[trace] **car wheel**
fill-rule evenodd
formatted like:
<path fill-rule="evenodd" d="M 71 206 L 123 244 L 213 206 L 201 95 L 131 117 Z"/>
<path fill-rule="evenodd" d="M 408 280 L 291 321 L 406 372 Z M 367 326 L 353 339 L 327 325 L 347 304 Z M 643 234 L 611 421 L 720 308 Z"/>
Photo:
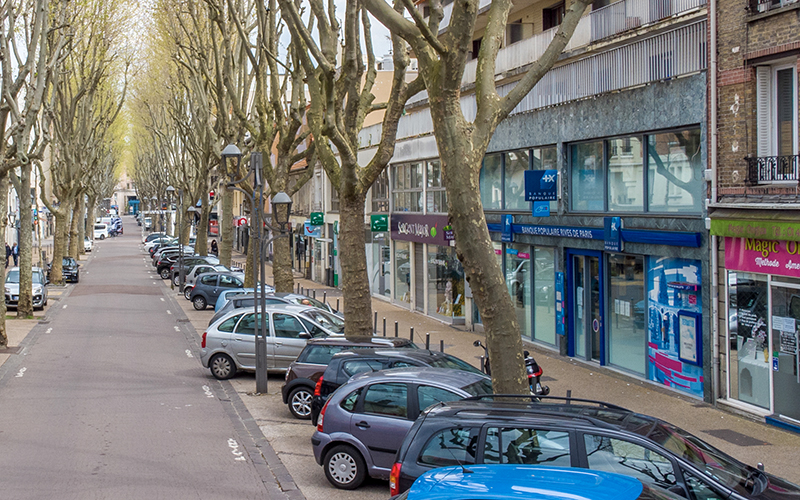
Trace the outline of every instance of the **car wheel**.
<path fill-rule="evenodd" d="M 203 310 L 205 309 L 207 305 L 207 301 L 206 300 L 202 295 L 197 295 L 199 296 L 195 296 L 193 300 L 192 300 L 194 308 L 197 310 Z"/>
<path fill-rule="evenodd" d="M 192 288 L 187 286 L 184 290 L 184 296 L 186 300 L 191 300 L 191 294 Z"/>
<path fill-rule="evenodd" d="M 104 240 L 105 239 L 105 235 L 101 234 L 100 236 L 100 240 Z"/>
<path fill-rule="evenodd" d="M 175 287 L 180 286 L 180 282 L 179 275 L 174 275 L 172 279 L 172 282 Z"/>
<path fill-rule="evenodd" d="M 313 397 L 313 392 L 308 387 L 302 386 L 293 389 L 289 396 L 289 410 L 296 419 L 307 420 L 311 418 L 311 404 Z"/>
<path fill-rule="evenodd" d="M 331 484 L 338 488 L 350 490 L 358 488 L 364 481 L 366 477 L 366 466 L 364 461 L 359 452 L 349 445 L 338 445 L 333 447 L 326 453 L 323 464 L 324 470 L 327 478 Z"/>
<path fill-rule="evenodd" d="M 236 365 L 230 357 L 224 354 L 217 354 L 209 361 L 209 367 L 213 376 L 219 380 L 226 380 L 232 378 L 236 373 Z"/>
<path fill-rule="evenodd" d="M 163 279 L 168 279 L 169 277 L 170 272 L 168 268 L 163 268 L 160 272 L 160 277 Z"/>

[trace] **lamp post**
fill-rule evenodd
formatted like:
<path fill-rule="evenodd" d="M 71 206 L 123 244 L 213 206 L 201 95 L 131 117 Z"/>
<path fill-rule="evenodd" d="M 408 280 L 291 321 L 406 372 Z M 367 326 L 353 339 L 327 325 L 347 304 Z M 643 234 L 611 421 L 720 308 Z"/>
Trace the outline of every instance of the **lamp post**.
<path fill-rule="evenodd" d="M 8 219 L 9 227 L 14 228 L 16 228 L 16 222 L 17 216 L 15 212 L 8 212 Z"/>
<path fill-rule="evenodd" d="M 286 232 L 292 201 L 286 193 L 280 192 L 272 199 L 273 213 L 272 224 L 267 224 L 263 209 L 264 192 L 262 154 L 252 151 L 249 168 L 242 177 L 238 178 L 242 154 L 238 147 L 230 143 L 222 152 L 222 161 L 227 172 L 227 159 L 235 160 L 234 169 L 228 173 L 230 180 L 226 187 L 243 193 L 250 200 L 252 211 L 251 238 L 255 238 L 255 246 L 257 250 L 258 266 L 253 266 L 255 314 L 258 322 L 256 333 L 256 393 L 266 394 L 268 390 L 266 336 L 267 320 L 266 316 L 265 285 L 266 276 L 265 265 L 265 248 L 275 239 L 288 236 Z M 253 191 L 249 192 L 235 186 L 247 180 L 251 173 L 253 177 Z M 262 241 L 262 225 L 277 233 L 266 241 Z M 279 208 L 286 207 L 285 212 Z"/>

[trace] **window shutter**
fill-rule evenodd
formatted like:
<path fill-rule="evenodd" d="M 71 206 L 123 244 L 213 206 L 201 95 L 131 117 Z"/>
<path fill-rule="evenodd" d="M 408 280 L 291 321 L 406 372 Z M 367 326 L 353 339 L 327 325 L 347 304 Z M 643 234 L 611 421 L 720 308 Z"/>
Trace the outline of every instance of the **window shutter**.
<path fill-rule="evenodd" d="M 757 117 L 757 156 L 763 157 L 772 155 L 771 138 L 772 134 L 771 129 L 770 85 L 771 79 L 771 68 L 767 66 L 760 66 L 756 68 Z"/>

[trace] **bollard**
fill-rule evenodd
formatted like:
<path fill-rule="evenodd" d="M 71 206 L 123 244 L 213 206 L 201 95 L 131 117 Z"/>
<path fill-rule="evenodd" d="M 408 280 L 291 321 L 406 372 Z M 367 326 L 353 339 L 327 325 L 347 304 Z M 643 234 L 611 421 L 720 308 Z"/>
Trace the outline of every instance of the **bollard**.
<path fill-rule="evenodd" d="M 312 298 L 316 299 L 316 289 L 313 289 L 312 292 Z"/>
<path fill-rule="evenodd" d="M 300 294 L 303 295 L 304 295 L 304 289 L 301 285 L 300 290 Z"/>
<path fill-rule="evenodd" d="M 327 304 L 326 299 L 327 292 L 325 291 L 323 291 L 323 304 Z"/>
<path fill-rule="evenodd" d="M 398 327 L 398 323 L 399 322 L 395 321 L 395 327 L 394 332 L 395 330 L 395 335 L 394 335 L 397 339 L 399 332 Z"/>
<path fill-rule="evenodd" d="M 374 313 L 374 332 L 377 333 L 377 329 L 378 315 L 377 311 L 375 312 Z M 338 298 L 337 300 L 337 307 L 338 305 Z"/>
<path fill-rule="evenodd" d="M 336 310 L 339 311 L 340 309 L 340 300 L 341 299 L 337 298 L 336 303 Z M 377 317 L 376 319 L 376 326 L 377 324 Z M 376 314 L 377 316 L 377 313 Z"/>
<path fill-rule="evenodd" d="M 425 348 L 426 350 L 430 350 L 430 333 L 426 333 Z"/>
<path fill-rule="evenodd" d="M 414 327 L 411 327 L 410 330 L 410 340 L 413 344 L 414 340 Z"/>
<path fill-rule="evenodd" d="M 298 282 L 296 285 L 296 292 L 294 292 L 299 294 L 300 289 L 300 285 Z"/>
<path fill-rule="evenodd" d="M 485 357 L 486 356 L 482 355 L 480 357 L 480 369 L 482 373 L 486 373 L 485 368 Z"/>
<path fill-rule="evenodd" d="M 440 340 L 440 352 L 444 353 L 444 339 Z"/>
<path fill-rule="evenodd" d="M 386 337 L 386 319 L 384 316 L 383 321 L 383 337 Z"/>
<path fill-rule="evenodd" d="M 571 402 L 571 389 L 566 391 L 566 404 L 570 404 Z"/>

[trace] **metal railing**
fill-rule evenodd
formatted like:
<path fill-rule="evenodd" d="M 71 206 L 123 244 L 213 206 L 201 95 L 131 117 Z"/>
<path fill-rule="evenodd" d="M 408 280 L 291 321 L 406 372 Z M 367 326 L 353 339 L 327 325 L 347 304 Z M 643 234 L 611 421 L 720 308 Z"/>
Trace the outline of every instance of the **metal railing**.
<path fill-rule="evenodd" d="M 747 157 L 748 171 L 746 182 L 749 185 L 756 185 L 766 183 L 789 181 L 797 182 L 800 178 L 800 155 L 784 156 Z"/>

